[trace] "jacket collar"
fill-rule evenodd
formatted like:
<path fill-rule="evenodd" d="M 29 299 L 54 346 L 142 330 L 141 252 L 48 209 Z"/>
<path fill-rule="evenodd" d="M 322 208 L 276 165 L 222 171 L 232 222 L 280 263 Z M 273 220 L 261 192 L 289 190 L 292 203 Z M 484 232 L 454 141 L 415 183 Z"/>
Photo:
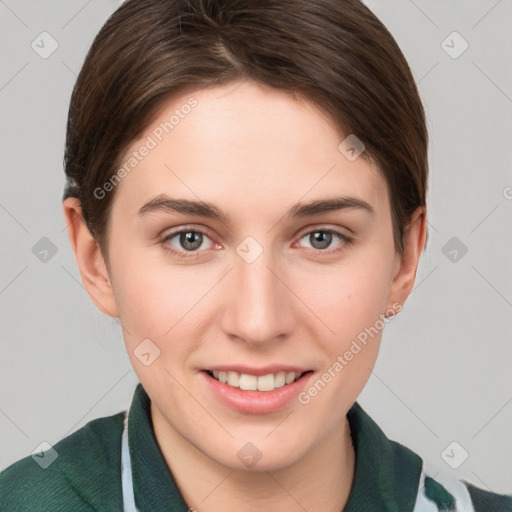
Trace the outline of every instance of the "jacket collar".
<path fill-rule="evenodd" d="M 383 432 L 356 401 L 347 414 L 356 455 L 356 464 L 353 484 L 349 498 L 343 512 L 354 512 L 362 510 L 367 510 L 412 512 L 416 501 L 422 466 L 422 461 L 419 456 L 404 446 L 387 438 Z"/>
<path fill-rule="evenodd" d="M 411 512 L 414 508 L 421 472 L 422 462 L 419 456 L 400 444 L 389 440 L 373 420 L 364 411 L 356 401 L 347 414 L 356 456 L 356 462 L 353 485 L 346 505 L 343 512 L 356 512 L 362 510 L 370 510 Z M 186 512 L 190 509 L 184 501 L 170 472 L 154 435 L 150 412 L 150 399 L 140 382 L 136 388 L 130 409 L 128 427 L 130 455 L 132 459 L 133 482 L 136 503 L 140 510 L 172 510 L 178 512 Z"/>

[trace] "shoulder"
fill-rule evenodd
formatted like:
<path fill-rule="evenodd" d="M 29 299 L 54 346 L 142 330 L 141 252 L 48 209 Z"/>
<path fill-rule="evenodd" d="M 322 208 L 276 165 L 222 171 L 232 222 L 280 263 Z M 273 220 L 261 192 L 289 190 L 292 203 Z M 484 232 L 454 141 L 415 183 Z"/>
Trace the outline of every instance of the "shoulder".
<path fill-rule="evenodd" d="M 490 492 L 479 488 L 469 483 L 465 482 L 469 493 L 471 497 L 475 512 L 485 512 L 489 511 L 502 512 L 512 512 L 512 494 L 506 495 Z"/>
<path fill-rule="evenodd" d="M 420 481 L 416 503 L 413 512 L 418 512 L 426 510 L 440 511 L 449 510 L 456 512 L 512 512 L 512 495 L 505 495 L 484 490 L 466 481 L 457 479 L 445 473 L 437 471 L 433 477 L 423 470 Z"/>
<path fill-rule="evenodd" d="M 512 512 L 512 494 L 501 494 L 484 490 L 468 482 L 458 479 L 451 473 L 419 455 L 400 443 L 390 440 L 356 401 L 347 414 L 356 453 L 356 468 L 352 490 L 346 509 L 351 511 L 368 510 L 396 510 L 414 512 Z"/>
<path fill-rule="evenodd" d="M 38 454 L 28 456 L 14 463 L 0 473 L 0 511 L 5 511 L 72 510 L 77 511 L 112 510 L 119 509 L 119 501 L 122 495 L 119 472 L 121 439 L 123 426 L 124 411 L 115 415 L 92 420 L 80 429 L 61 440 L 52 447 Z"/>

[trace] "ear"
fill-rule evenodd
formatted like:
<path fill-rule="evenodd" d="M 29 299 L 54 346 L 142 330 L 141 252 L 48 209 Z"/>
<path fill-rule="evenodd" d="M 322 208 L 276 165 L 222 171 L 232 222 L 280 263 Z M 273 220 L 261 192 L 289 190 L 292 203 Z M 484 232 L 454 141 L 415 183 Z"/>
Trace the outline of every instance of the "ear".
<path fill-rule="evenodd" d="M 388 297 L 387 311 L 397 309 L 392 305 L 398 303 L 403 306 L 412 290 L 415 279 L 420 257 L 425 245 L 426 239 L 426 211 L 424 207 L 418 207 L 413 214 L 409 223 L 404 231 L 404 245 L 403 254 L 396 254 L 392 280 Z"/>
<path fill-rule="evenodd" d="M 68 236 L 76 259 L 83 283 L 91 299 L 98 309 L 105 314 L 112 317 L 118 317 L 118 312 L 109 274 L 99 245 L 93 237 L 83 219 L 80 201 L 76 198 L 71 197 L 64 200 L 63 209 L 67 225 Z"/>

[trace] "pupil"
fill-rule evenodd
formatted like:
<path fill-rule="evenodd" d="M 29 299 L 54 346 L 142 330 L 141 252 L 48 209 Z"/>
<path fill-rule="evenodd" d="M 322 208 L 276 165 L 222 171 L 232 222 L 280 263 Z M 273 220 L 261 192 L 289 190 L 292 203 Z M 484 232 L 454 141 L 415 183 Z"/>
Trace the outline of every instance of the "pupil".
<path fill-rule="evenodd" d="M 324 249 L 328 247 L 329 246 L 332 239 L 332 234 L 324 231 L 320 231 L 322 232 L 315 232 L 310 235 L 314 238 L 312 238 L 312 246 L 317 249 Z M 318 243 L 319 243 L 320 246 L 314 245 Z"/>
<path fill-rule="evenodd" d="M 197 249 L 201 246 L 202 240 L 202 236 L 200 233 L 190 232 L 182 233 L 180 237 L 180 242 L 183 247 L 187 250 L 193 250 Z"/>

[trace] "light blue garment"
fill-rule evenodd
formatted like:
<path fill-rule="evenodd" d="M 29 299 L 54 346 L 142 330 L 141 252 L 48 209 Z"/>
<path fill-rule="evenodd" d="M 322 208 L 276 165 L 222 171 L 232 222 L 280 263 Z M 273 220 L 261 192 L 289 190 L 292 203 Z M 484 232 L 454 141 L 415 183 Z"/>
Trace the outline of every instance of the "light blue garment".
<path fill-rule="evenodd" d="M 465 485 L 459 480 L 454 477 L 443 472 L 423 461 L 423 464 L 417 494 L 417 499 L 414 507 L 413 512 L 437 512 L 440 510 L 444 510 L 456 512 L 475 512 L 469 493 Z M 426 494 L 425 479 L 427 477 L 433 478 L 434 474 L 436 482 L 442 485 L 445 491 L 449 493 L 455 502 L 455 508 L 445 509 L 446 508 L 439 509 L 440 505 L 428 498 Z"/>
<path fill-rule="evenodd" d="M 124 420 L 124 427 L 122 437 L 121 464 L 122 483 L 123 507 L 124 512 L 139 512 L 139 510 L 136 506 L 134 497 L 133 484 L 131 465 L 131 460 L 129 451 L 128 434 L 128 415 L 126 412 Z"/>

